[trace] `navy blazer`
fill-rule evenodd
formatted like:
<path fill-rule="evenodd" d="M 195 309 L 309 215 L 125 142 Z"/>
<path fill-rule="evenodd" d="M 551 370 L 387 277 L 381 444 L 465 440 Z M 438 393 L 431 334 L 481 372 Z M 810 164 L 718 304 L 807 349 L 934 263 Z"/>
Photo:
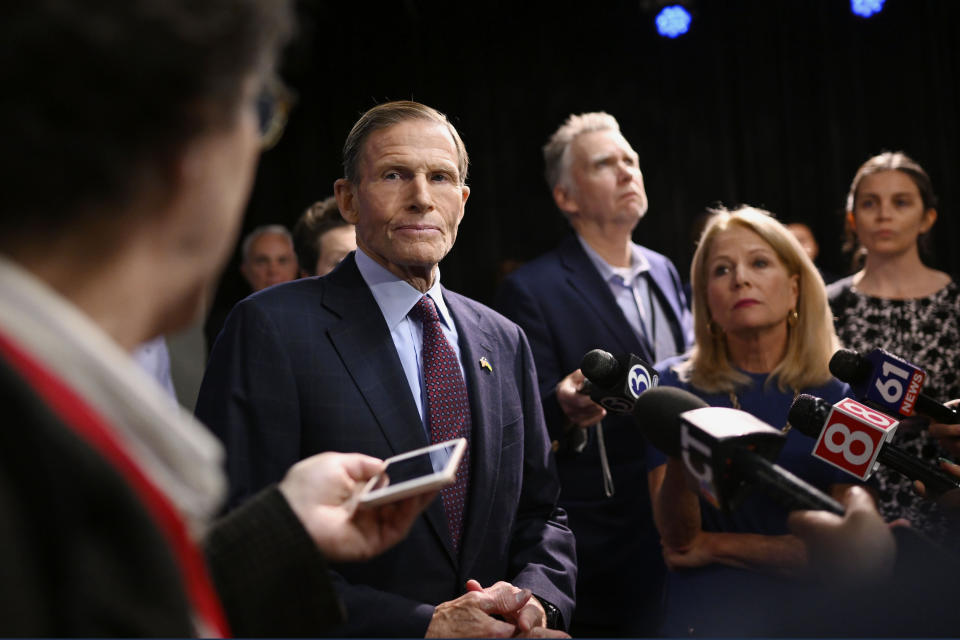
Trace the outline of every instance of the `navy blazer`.
<path fill-rule="evenodd" d="M 572 616 L 576 568 L 573 538 L 562 510 L 556 508 L 559 486 L 538 396 L 530 347 L 522 331 L 513 323 L 479 303 L 444 289 L 442 294 L 457 326 L 472 414 L 471 481 L 460 557 L 454 555 L 441 501 L 435 499 L 401 544 L 369 562 L 334 565 L 338 590 L 347 608 L 348 622 L 337 634 L 368 636 L 424 636 L 435 605 L 463 595 L 466 580 L 473 577 L 486 587 L 501 579 L 526 588 L 558 607 L 566 624 Z M 307 456 L 324 451 L 358 452 L 384 458 L 429 444 L 385 320 L 351 255 L 331 275 L 281 284 L 248 297 L 234 308 L 213 348 L 197 405 L 197 415 L 225 442 L 232 505 L 281 478 L 289 466 Z M 480 366 L 481 356 L 491 364 L 492 372 Z"/>
<path fill-rule="evenodd" d="M 576 537 L 579 569 L 575 622 L 591 626 L 612 626 L 609 632 L 651 636 L 657 632 L 660 598 L 664 571 L 658 534 L 652 519 L 644 458 L 645 442 L 629 417 L 609 415 L 603 422 L 606 448 L 616 492 L 610 499 L 604 493 L 595 429 L 588 429 L 588 444 L 581 453 L 559 450 L 557 457 L 562 489 L 560 503 L 567 512 Z M 533 352 L 548 428 L 553 438 L 561 440 L 566 419 L 556 399 L 556 384 L 579 366 L 585 353 L 597 347 L 617 354 L 634 353 L 652 364 L 655 360 L 647 345 L 637 337 L 608 287 L 574 234 L 568 235 L 556 249 L 524 265 L 506 277 L 498 292 L 496 308 L 521 326 L 528 338 Z M 692 341 L 692 320 L 675 267 L 665 256 L 641 247 L 650 265 L 652 288 L 669 318 L 678 352 L 683 352 Z"/>

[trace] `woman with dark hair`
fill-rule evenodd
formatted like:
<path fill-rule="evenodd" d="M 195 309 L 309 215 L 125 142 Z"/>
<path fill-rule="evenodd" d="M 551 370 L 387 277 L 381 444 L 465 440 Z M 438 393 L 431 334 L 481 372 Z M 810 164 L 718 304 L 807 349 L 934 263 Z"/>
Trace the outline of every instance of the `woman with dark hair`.
<path fill-rule="evenodd" d="M 740 409 L 787 433 L 776 463 L 824 491 L 840 493 L 850 477 L 812 457 L 813 440 L 787 427 L 787 415 L 797 393 L 808 393 L 836 403 L 850 388 L 832 377 L 827 364 L 837 345 L 821 276 L 794 236 L 766 211 L 749 207 L 714 212 L 703 232 L 691 266 L 695 344 L 688 354 L 657 364 L 661 385 L 675 386 L 693 393 L 712 406 Z M 684 462 L 676 457 L 667 458 L 652 449 L 648 451 L 649 485 L 666 564 L 670 567 L 663 632 L 667 636 L 738 636 L 760 634 L 778 627 L 775 618 L 792 596 L 791 576 L 806 571 L 806 554 L 802 542 L 787 532 L 787 508 L 755 490 L 731 513 L 721 513 L 687 486 Z"/>
<path fill-rule="evenodd" d="M 960 397 L 960 379 L 955 371 L 960 358 L 960 288 L 949 275 L 925 265 L 922 255 L 937 217 L 937 204 L 930 178 L 921 166 L 902 152 L 885 152 L 868 159 L 858 170 L 850 187 L 846 205 L 847 248 L 854 250 L 855 260 L 863 263 L 858 272 L 833 284 L 827 289 L 838 336 L 844 346 L 864 353 L 876 348 L 883 348 L 923 368 L 928 374 L 923 393 L 940 400 Z M 915 526 L 942 540 L 946 526 L 936 504 L 917 495 L 907 478 L 881 467 L 876 474 L 879 508 L 886 519 L 906 518 Z M 927 433 L 921 420 L 907 419 L 897 432 L 897 445 L 935 465 L 942 452 L 936 440 Z"/>

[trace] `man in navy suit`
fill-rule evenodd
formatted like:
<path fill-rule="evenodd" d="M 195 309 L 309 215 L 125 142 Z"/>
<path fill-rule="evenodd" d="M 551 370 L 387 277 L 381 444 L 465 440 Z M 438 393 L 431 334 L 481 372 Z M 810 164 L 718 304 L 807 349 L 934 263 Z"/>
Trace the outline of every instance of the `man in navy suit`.
<path fill-rule="evenodd" d="M 576 611 L 570 633 L 595 637 L 654 635 L 657 631 L 664 566 L 650 507 L 641 436 L 629 417 L 611 416 L 579 391 L 584 379 L 578 367 L 585 353 L 598 347 L 616 354 L 633 353 L 652 363 L 683 351 L 692 340 L 692 321 L 675 267 L 666 257 L 632 242 L 632 233 L 648 206 L 638 158 L 611 115 L 601 112 L 570 116 L 544 147 L 547 180 L 555 201 L 574 231 L 555 249 L 508 275 L 498 294 L 497 308 L 523 328 L 533 351 L 548 428 L 555 443 L 562 488 L 560 502 L 576 535 L 579 573 Z"/>
<path fill-rule="evenodd" d="M 425 376 L 428 326 L 414 311 L 424 304 L 436 309 L 445 343 L 457 355 L 449 361 L 464 392 L 469 442 L 468 480 L 462 534 L 448 526 L 447 494 L 433 502 L 401 545 L 371 562 L 335 564 L 335 580 L 349 617 L 340 634 L 368 636 L 461 636 L 560 635 L 572 616 L 576 571 L 574 543 L 564 512 L 556 507 L 559 485 L 542 413 L 530 349 L 521 328 L 486 307 L 441 287 L 438 263 L 453 246 L 468 196 L 466 151 L 456 131 L 442 114 L 416 102 L 392 102 L 372 108 L 355 124 L 344 146 L 344 178 L 335 182 L 335 194 L 345 219 L 356 225 L 357 249 L 331 275 L 278 285 L 249 297 L 235 307 L 214 347 L 196 411 L 225 443 L 234 505 L 275 479 L 294 461 L 319 451 L 357 451 L 384 458 L 429 444 L 434 399 Z"/>

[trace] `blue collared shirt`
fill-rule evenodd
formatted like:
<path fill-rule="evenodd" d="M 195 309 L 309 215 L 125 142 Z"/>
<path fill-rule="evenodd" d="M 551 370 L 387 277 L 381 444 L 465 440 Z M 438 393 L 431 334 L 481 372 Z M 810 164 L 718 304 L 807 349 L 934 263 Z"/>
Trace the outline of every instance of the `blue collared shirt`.
<path fill-rule="evenodd" d="M 171 375 L 171 365 L 169 352 L 164 336 L 159 336 L 141 344 L 132 352 L 132 357 L 140 367 L 154 378 L 158 384 L 166 390 L 173 399 L 177 398 Z"/>
<path fill-rule="evenodd" d="M 355 257 L 357 266 L 362 277 L 371 291 L 385 319 L 419 413 L 429 440 L 426 410 L 427 405 L 422 356 L 423 328 L 421 323 L 410 318 L 408 314 L 423 295 L 429 295 L 434 302 L 441 321 L 442 331 L 456 353 L 463 375 L 463 365 L 456 327 L 441 294 L 439 267 L 435 267 L 435 280 L 429 290 L 424 294 L 380 265 L 358 248 Z"/>
<path fill-rule="evenodd" d="M 630 242 L 631 256 L 630 267 L 614 267 L 608 264 L 583 238 L 577 235 L 579 242 L 603 279 L 608 285 L 618 305 L 640 341 L 650 348 L 656 362 L 677 354 L 677 347 L 670 320 L 658 297 L 651 289 L 652 283 L 645 275 L 650 269 L 649 263 L 636 243 Z"/>

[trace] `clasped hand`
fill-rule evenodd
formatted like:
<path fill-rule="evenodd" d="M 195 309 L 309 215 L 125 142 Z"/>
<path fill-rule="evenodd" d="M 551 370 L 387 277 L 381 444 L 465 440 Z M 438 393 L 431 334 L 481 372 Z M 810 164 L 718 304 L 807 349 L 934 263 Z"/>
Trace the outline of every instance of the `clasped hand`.
<path fill-rule="evenodd" d="M 496 637 L 500 638 L 523 637 L 569 638 L 565 632 L 546 628 L 546 616 L 543 608 L 528 589 L 521 589 L 507 582 L 501 581 L 485 589 L 475 580 L 469 580 L 466 584 L 467 593 L 454 600 L 437 605 L 425 637 Z"/>

